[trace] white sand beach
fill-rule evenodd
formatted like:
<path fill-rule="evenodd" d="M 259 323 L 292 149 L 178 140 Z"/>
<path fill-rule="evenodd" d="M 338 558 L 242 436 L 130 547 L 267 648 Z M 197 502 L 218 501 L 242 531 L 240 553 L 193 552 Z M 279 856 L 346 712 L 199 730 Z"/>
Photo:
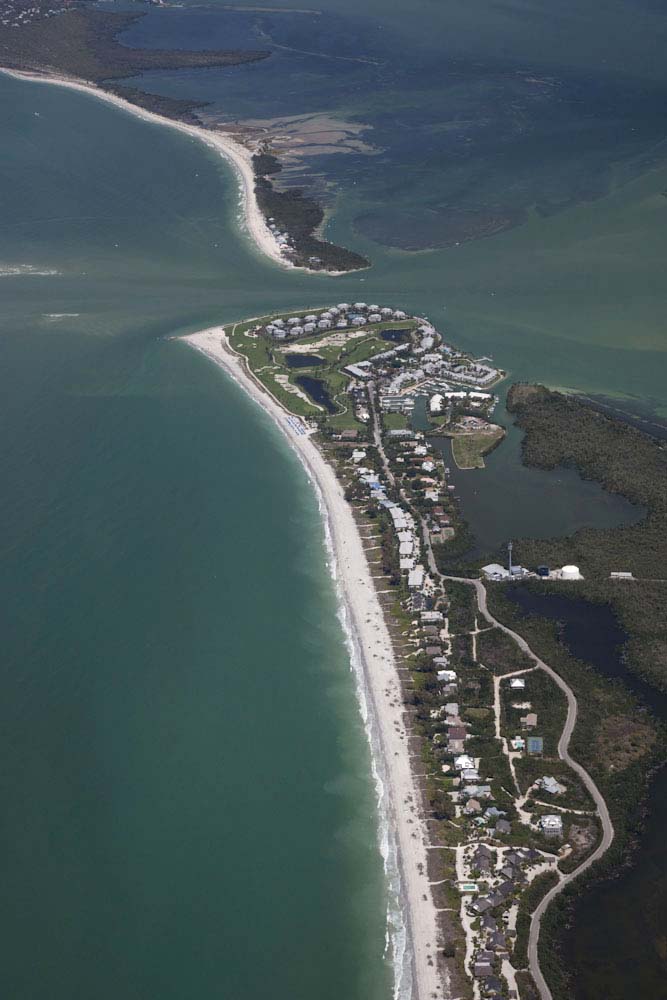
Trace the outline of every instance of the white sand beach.
<path fill-rule="evenodd" d="M 150 123 L 170 127 L 202 142 L 215 151 L 232 165 L 239 179 L 243 220 L 249 236 L 261 252 L 285 268 L 296 269 L 294 264 L 284 257 L 258 205 L 254 190 L 254 173 L 252 163 L 252 152 L 227 134 L 188 124 L 148 111 L 100 88 L 93 83 L 57 75 L 39 74 L 0 68 L 0 73 L 25 81 L 57 86 L 91 95 Z M 334 274 L 339 272 L 317 272 L 325 274 Z"/>
<path fill-rule="evenodd" d="M 401 690 L 390 638 L 365 555 L 356 522 L 333 470 L 296 418 L 289 418 L 286 412 L 248 372 L 242 360 L 230 347 L 222 327 L 214 327 L 182 338 L 188 344 L 204 354 L 230 374 L 274 420 L 300 458 L 320 495 L 328 526 L 335 562 L 335 572 L 340 596 L 364 673 L 366 696 L 372 729 L 380 747 L 380 759 L 375 761 L 386 793 L 389 820 L 398 850 L 402 887 L 403 906 L 406 918 L 412 967 L 411 1000 L 428 1000 L 447 997 L 450 993 L 437 972 L 438 929 L 436 909 L 429 884 L 427 857 L 427 830 L 420 812 L 420 797 L 410 763 Z"/>

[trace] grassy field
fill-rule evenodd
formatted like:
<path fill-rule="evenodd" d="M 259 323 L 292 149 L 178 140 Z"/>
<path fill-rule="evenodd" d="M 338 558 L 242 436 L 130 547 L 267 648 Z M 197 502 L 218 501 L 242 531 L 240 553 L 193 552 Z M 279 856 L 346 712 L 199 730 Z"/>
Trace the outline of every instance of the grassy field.
<path fill-rule="evenodd" d="M 459 469 L 485 468 L 484 456 L 497 446 L 505 435 L 504 428 L 496 427 L 493 432 L 463 433 L 455 435 L 452 439 L 452 455 L 455 463 Z"/>
<path fill-rule="evenodd" d="M 349 378 L 341 369 L 351 363 L 358 363 L 395 346 L 381 338 L 381 331 L 389 329 L 412 329 L 416 324 L 414 320 L 388 321 L 343 331 L 354 335 L 340 344 L 319 345 L 341 330 L 320 331 L 308 337 L 301 337 L 291 343 L 275 342 L 264 336 L 246 336 L 247 332 L 258 325 L 264 325 L 277 318 L 288 319 L 296 313 L 281 313 L 235 325 L 227 331 L 232 347 L 245 357 L 254 374 L 266 387 L 290 412 L 303 417 L 323 416 L 325 411 L 314 403 L 310 404 L 299 395 L 285 387 L 284 376 L 290 386 L 298 374 L 312 374 L 326 384 L 329 394 L 340 409 L 340 413 L 328 416 L 328 421 L 334 429 L 341 430 L 361 427 L 349 405 L 346 393 Z M 326 365 L 310 368 L 290 369 L 285 358 L 293 346 L 304 346 L 325 360 Z M 388 426 L 406 427 L 406 417 L 400 417 L 400 422 Z M 284 382 L 276 381 L 276 374 Z"/>

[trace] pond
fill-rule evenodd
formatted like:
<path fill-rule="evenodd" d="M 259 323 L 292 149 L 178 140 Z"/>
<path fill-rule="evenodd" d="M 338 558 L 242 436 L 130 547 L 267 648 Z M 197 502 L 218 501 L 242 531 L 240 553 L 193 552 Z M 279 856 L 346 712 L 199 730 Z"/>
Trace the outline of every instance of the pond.
<path fill-rule="evenodd" d="M 309 368 L 324 365 L 325 359 L 315 355 L 305 354 L 288 354 L 284 357 L 289 368 Z"/>
<path fill-rule="evenodd" d="M 576 901 L 571 924 L 562 937 L 564 959 L 573 972 L 573 1000 L 624 1000 L 629 996 L 657 1000 L 666 996 L 664 970 L 667 918 L 667 769 L 663 768 L 652 781 L 649 790 L 650 811 L 629 867 L 621 869 L 615 879 L 591 887 Z M 629 671 L 621 655 L 626 636 L 610 607 L 556 594 L 539 594 L 517 585 L 507 590 L 507 597 L 526 614 L 535 614 L 561 624 L 561 640 L 574 656 L 591 664 L 605 676 L 619 679 L 661 719 L 667 721 L 667 697 Z"/>
<path fill-rule="evenodd" d="M 523 463 L 521 451 L 522 431 L 513 424 L 511 416 L 500 405 L 493 420 L 507 428 L 507 436 L 498 448 L 485 457 L 485 470 L 459 470 L 452 459 L 451 444 L 448 438 L 433 438 L 430 444 L 442 454 L 445 465 L 451 467 L 451 480 L 461 501 L 463 513 L 477 541 L 470 557 L 485 556 L 512 538 L 542 538 L 570 536 L 583 527 L 605 529 L 638 522 L 647 512 L 622 496 L 608 492 L 598 482 L 583 479 L 576 469 L 560 467 L 554 470 L 545 470 L 527 466 Z"/>
<path fill-rule="evenodd" d="M 295 378 L 295 383 L 299 385 L 317 404 L 324 406 L 329 413 L 333 414 L 338 412 L 338 408 L 331 398 L 326 383 L 320 379 L 305 375 L 301 375 Z"/>
<path fill-rule="evenodd" d="M 383 340 L 399 343 L 406 341 L 409 337 L 410 333 L 410 329 L 388 329 L 380 332 L 380 336 Z"/>

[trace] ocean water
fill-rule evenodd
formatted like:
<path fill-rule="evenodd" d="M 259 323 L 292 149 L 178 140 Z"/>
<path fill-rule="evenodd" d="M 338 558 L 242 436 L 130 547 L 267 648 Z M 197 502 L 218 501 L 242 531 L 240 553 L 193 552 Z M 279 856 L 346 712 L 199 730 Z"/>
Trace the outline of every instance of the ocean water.
<path fill-rule="evenodd" d="M 129 997 L 387 998 L 392 989 L 385 949 L 387 899 L 369 754 L 331 581 L 318 506 L 301 466 L 265 417 L 220 371 L 184 345 L 164 338 L 182 323 L 199 324 L 197 258 L 213 258 L 205 275 L 208 299 L 223 311 L 226 284 L 244 285 L 243 311 L 254 305 L 251 284 L 274 274 L 245 249 L 234 232 L 236 197 L 229 177 L 196 148 L 99 107 L 66 94 L 2 81 L 3 107 L 13 109 L 3 127 L 5 197 L 2 262 L 22 272 L 1 278 L 2 458 L 0 585 L 3 635 L 0 787 L 2 791 L 3 989 L 12 998 Z M 227 238 L 222 263 L 209 247 L 212 231 Z M 202 184 L 191 192 L 181 180 L 199 166 Z"/>
<path fill-rule="evenodd" d="M 288 1 L 241 7 L 213 3 L 152 11 L 123 37 L 128 44 L 209 46 L 229 44 L 269 50 L 271 57 L 259 63 L 230 69 L 149 74 L 142 85 L 157 92 L 211 102 L 206 114 L 225 123 L 325 115 L 334 125 L 359 127 L 367 150 L 323 148 L 309 133 L 282 145 L 307 150 L 288 170 L 289 183 L 303 183 L 329 206 L 329 235 L 368 255 L 375 265 L 370 279 L 374 291 L 397 290 L 472 349 L 504 353 L 515 373 L 546 378 L 576 388 L 627 398 L 627 404 L 665 411 L 664 385 L 657 375 L 664 360 L 663 285 L 667 177 L 664 114 L 667 73 L 662 55 L 667 39 L 667 19 L 660 6 L 647 0 L 620 0 L 601 9 L 593 0 L 553 5 L 537 0 L 499 5 L 486 0 L 463 4 L 453 0 L 353 4 L 346 0 L 331 0 L 323 7 L 296 10 Z M 327 130 L 319 117 L 313 127 Z"/>
<path fill-rule="evenodd" d="M 607 10 L 602 34 L 595 5 L 487 4 L 370 2 L 364 7 L 336 0 L 315 25 L 284 11 L 271 20 L 220 8 L 152 11 L 127 39 L 142 44 L 272 44 L 276 55 L 255 67 L 150 76 L 156 91 L 212 100 L 211 114 L 228 119 L 320 112 L 368 124 L 376 155 L 318 155 L 304 165 L 304 180 L 329 196 L 330 234 L 373 258 L 371 271 L 336 279 L 287 273 L 262 260 L 239 231 L 237 191 L 226 165 L 192 139 L 138 121 L 84 96 L 0 78 L 0 336 L 3 426 L 2 554 L 3 666 L 2 730 L 4 984 L 12 998 L 169 997 L 386 998 L 392 991 L 385 949 L 387 892 L 378 842 L 377 796 L 314 497 L 298 464 L 269 423 L 219 371 L 168 336 L 272 309 L 359 298 L 386 300 L 427 314 L 462 347 L 494 356 L 513 378 L 536 378 L 663 410 L 665 206 L 659 111 L 664 85 L 662 13 L 651 3 L 618 3 Z M 545 534 L 630 514 L 604 502 L 574 476 L 535 524 L 537 483 L 517 495 L 518 451 L 513 445 L 492 455 L 494 535 L 525 516 Z M 477 219 L 511 216 L 512 226 L 489 238 L 449 246 L 461 204 Z"/>

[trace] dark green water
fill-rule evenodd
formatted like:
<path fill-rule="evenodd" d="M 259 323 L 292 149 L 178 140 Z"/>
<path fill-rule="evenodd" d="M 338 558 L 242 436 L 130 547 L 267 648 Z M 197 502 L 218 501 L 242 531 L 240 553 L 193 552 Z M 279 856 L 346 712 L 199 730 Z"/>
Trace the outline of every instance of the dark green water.
<path fill-rule="evenodd" d="M 289 53 L 304 46 L 302 27 L 272 27 L 281 55 L 254 68 L 154 77 L 156 89 L 215 100 L 217 114 L 256 116 L 323 110 L 373 124 L 381 154 L 365 159 L 332 156 L 313 165 L 341 187 L 329 232 L 373 258 L 372 271 L 336 280 L 284 273 L 261 259 L 238 232 L 236 189 L 223 163 L 192 140 L 136 120 L 82 96 L 0 78 L 0 274 L 20 265 L 24 273 L 0 276 L 2 455 L 0 599 L 3 615 L 1 726 L 3 986 L 11 998 L 67 1000 L 72 996 L 294 998 L 384 999 L 392 992 L 385 955 L 386 899 L 369 756 L 325 557 L 316 503 L 297 463 L 262 416 L 209 364 L 165 335 L 284 307 L 372 297 L 426 313 L 463 348 L 493 355 L 511 374 L 664 407 L 664 173 L 658 127 L 664 71 L 664 17 L 651 5 L 621 3 L 606 11 L 602 36 L 595 4 L 529 5 L 369 3 L 366 8 L 336 0 L 321 31 L 306 33 L 318 64 L 294 62 Z M 386 217 L 415 220 L 411 238 L 429 243 L 460 200 L 477 212 L 517 211 L 522 224 L 491 238 L 412 255 L 398 248 Z M 177 11 L 151 13 L 143 29 L 156 44 L 244 44 L 249 28 L 212 7 L 176 24 Z M 521 507 L 533 518 L 541 486 L 517 492 L 518 452 L 510 446 L 492 455 L 494 531 L 502 535 Z M 605 517 L 588 488 L 574 476 L 556 503 L 541 506 L 544 535 Z M 547 101 L 543 116 L 527 99 L 526 73 L 556 77 L 568 112 Z M 369 47 L 380 68 L 351 61 L 370 44 L 370 31 L 390 37 Z M 484 129 L 511 96 L 517 115 Z M 341 64 L 320 51 L 346 39 Z M 609 125 L 587 132 L 607 101 Z M 647 111 L 639 139 L 630 135 L 641 106 Z M 457 164 L 452 142 L 476 151 Z M 522 118 L 532 123 L 525 141 L 512 130 Z M 456 56 L 464 76 L 442 72 Z M 617 97 L 631 77 L 622 109 Z"/>

